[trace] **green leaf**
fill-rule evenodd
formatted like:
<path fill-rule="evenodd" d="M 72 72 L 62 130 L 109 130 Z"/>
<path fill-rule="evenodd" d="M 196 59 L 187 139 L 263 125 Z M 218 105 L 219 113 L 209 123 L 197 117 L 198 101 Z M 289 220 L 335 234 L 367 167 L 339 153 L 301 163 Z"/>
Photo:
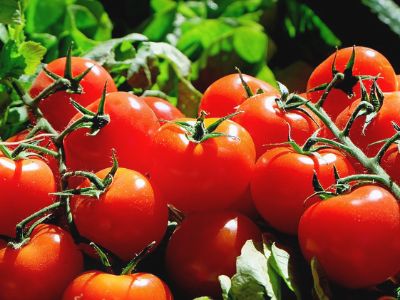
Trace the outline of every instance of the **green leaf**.
<path fill-rule="evenodd" d="M 20 54 L 24 57 L 26 66 L 24 70 L 25 74 L 30 75 L 34 73 L 41 62 L 46 52 L 46 48 L 41 45 L 38 43 L 31 41 L 27 41 L 29 42 L 24 42 L 20 45 L 19 50 Z"/>
<path fill-rule="evenodd" d="M 7 24 L 21 24 L 22 22 L 22 15 L 20 9 L 20 5 L 18 0 L 0 0 L 0 23 Z"/>
<path fill-rule="evenodd" d="M 389 26 L 390 29 L 395 33 L 400 36 L 400 25 L 399 21 L 400 15 L 400 7 L 395 1 L 391 0 L 362 0 L 362 2 L 365 6 L 369 7 L 372 12 L 375 13 L 382 22 Z"/>
<path fill-rule="evenodd" d="M 273 299 L 278 299 L 274 290 L 273 283 L 268 275 L 269 275 L 268 260 L 256 247 L 252 241 L 247 241 L 243 247 L 240 255 L 237 259 L 236 267 L 238 272 L 231 279 L 232 284 L 231 286 L 230 293 L 233 299 L 244 299 L 242 300 L 251 299 L 256 300 L 258 299 L 263 300 L 267 295 Z"/>
<path fill-rule="evenodd" d="M 332 299 L 331 294 L 332 296 L 331 291 L 329 286 L 329 282 L 320 265 L 318 261 L 314 256 L 311 261 L 311 268 L 314 285 L 314 290 L 318 300 L 327 300 Z"/>
<path fill-rule="evenodd" d="M 192 300 L 213 300 L 213 299 L 207 296 L 203 296 L 201 297 L 197 297 Z"/>
<path fill-rule="evenodd" d="M 171 32 L 173 27 L 177 9 L 177 4 L 172 4 L 169 8 L 155 14 L 152 19 L 143 32 L 143 34 L 147 36 L 150 40 L 155 41 L 163 41 L 168 33 Z"/>
<path fill-rule="evenodd" d="M 151 8 L 156 12 L 161 12 L 169 9 L 176 4 L 174 0 L 152 0 L 150 1 L 151 5 Z"/>
<path fill-rule="evenodd" d="M 17 78 L 24 73 L 24 71 L 27 66 L 24 57 L 20 53 L 17 46 L 15 41 L 9 40 L 2 49 L 0 53 L 0 78 L 11 77 Z"/>
<path fill-rule="evenodd" d="M 220 275 L 218 278 L 221 286 L 222 292 L 222 299 L 224 300 L 228 300 L 230 299 L 229 295 L 232 283 L 229 277 L 225 275 Z"/>
<path fill-rule="evenodd" d="M 256 73 L 256 77 L 268 83 L 277 88 L 278 87 L 277 84 L 276 79 L 273 72 L 272 71 L 268 66 L 264 64 L 257 74 Z"/>
<path fill-rule="evenodd" d="M 268 40 L 266 34 L 256 29 L 249 27 L 241 27 L 236 29 L 233 36 L 233 44 L 236 51 L 240 57 L 244 60 L 249 63 L 254 63 L 265 60 L 267 50 Z"/>

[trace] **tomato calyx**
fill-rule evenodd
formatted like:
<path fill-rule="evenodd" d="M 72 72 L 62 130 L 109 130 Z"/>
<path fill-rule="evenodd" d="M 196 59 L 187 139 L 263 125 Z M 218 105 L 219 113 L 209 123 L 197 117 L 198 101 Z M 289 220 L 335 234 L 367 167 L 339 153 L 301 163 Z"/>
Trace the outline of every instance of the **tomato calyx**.
<path fill-rule="evenodd" d="M 201 143 L 211 138 L 222 137 L 227 137 L 236 138 L 220 132 L 214 132 L 223 121 L 230 119 L 240 113 L 240 111 L 230 114 L 224 117 L 218 119 L 207 127 L 205 125 L 205 119 L 206 115 L 207 115 L 205 111 L 201 111 L 199 116 L 196 120 L 195 124 L 191 124 L 187 122 L 181 121 L 174 121 L 173 123 L 181 127 L 186 131 L 185 135 L 187 139 L 191 142 L 196 143 Z"/>
<path fill-rule="evenodd" d="M 235 67 L 235 69 L 238 73 L 241 83 L 243 87 L 246 92 L 247 98 L 249 98 L 255 95 L 259 94 L 263 94 L 264 92 L 264 90 L 260 88 L 257 90 L 255 94 L 252 91 L 250 87 L 245 80 L 244 81 L 243 75 L 241 71 L 238 67 Z"/>
<path fill-rule="evenodd" d="M 73 189 L 67 189 L 60 192 L 54 193 L 54 195 L 63 196 L 68 196 L 79 195 L 91 197 L 99 199 L 102 194 L 107 191 L 107 190 L 112 184 L 114 176 L 118 169 L 119 165 L 115 153 L 115 150 L 112 151 L 112 159 L 113 163 L 112 167 L 106 176 L 102 179 L 101 179 L 93 173 L 85 171 L 78 171 L 66 172 L 61 179 L 66 180 L 70 177 L 84 177 L 90 181 L 90 186 L 88 187 Z"/>

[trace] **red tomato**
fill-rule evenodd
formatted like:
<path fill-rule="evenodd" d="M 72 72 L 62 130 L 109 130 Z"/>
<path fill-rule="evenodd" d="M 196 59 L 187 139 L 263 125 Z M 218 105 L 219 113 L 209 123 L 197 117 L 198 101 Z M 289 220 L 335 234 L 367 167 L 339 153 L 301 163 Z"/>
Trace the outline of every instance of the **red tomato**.
<path fill-rule="evenodd" d="M 381 54 L 373 49 L 357 46 L 355 49 L 355 61 L 352 74 L 356 76 L 361 75 L 379 76 L 377 83 L 384 92 L 397 91 L 397 81 L 395 72 L 389 61 Z M 357 79 L 352 82 L 353 86 L 350 83 L 350 88 L 354 94 L 353 100 L 349 99 L 348 95 L 342 90 L 338 88 L 334 88 L 329 94 L 323 106 L 326 112 L 330 115 L 332 119 L 335 119 L 339 113 L 353 101 L 361 96 L 359 81 Z M 332 54 L 315 69 L 308 80 L 307 89 L 308 90 L 329 82 L 333 79 L 332 72 L 332 65 L 334 61 L 335 54 Z M 343 72 L 348 61 L 353 51 L 353 47 L 347 47 L 339 50 L 336 55 L 336 68 L 339 72 Z M 317 102 L 324 91 L 308 92 L 309 99 L 313 102 Z M 372 80 L 364 80 L 363 82 L 369 92 L 372 84 Z M 351 80 L 348 77 L 346 81 Z"/>
<path fill-rule="evenodd" d="M 161 98 L 148 96 L 149 97 L 142 97 L 142 98 L 150 107 L 153 111 L 159 120 L 172 120 L 184 117 L 183 113 L 169 102 Z M 165 123 L 165 122 L 160 121 L 161 125 Z"/>
<path fill-rule="evenodd" d="M 167 285 L 160 279 L 154 275 L 147 273 L 138 273 L 127 275 L 116 275 L 108 274 L 97 271 L 89 271 L 74 279 L 65 291 L 62 300 L 74 300 L 78 299 L 83 300 L 117 300 L 128 300 L 132 299 L 145 300 L 172 300 L 173 297 Z"/>
<path fill-rule="evenodd" d="M 250 98 L 240 105 L 236 110 L 242 112 L 231 119 L 243 126 L 250 134 L 254 142 L 256 149 L 257 157 L 261 156 L 272 144 L 287 142 L 290 128 L 291 136 L 297 143 L 302 144 L 318 129 L 318 125 L 309 117 L 304 113 L 297 110 L 287 111 L 286 112 L 280 109 L 275 101 L 276 97 L 265 94 L 261 94 Z M 317 117 L 314 119 L 318 121 Z"/>
<path fill-rule="evenodd" d="M 381 165 L 393 180 L 398 184 L 400 184 L 400 155 L 398 147 L 398 145 L 394 144 L 385 152 L 385 153 L 381 161 Z"/>
<path fill-rule="evenodd" d="M 209 117 L 223 117 L 234 112 L 237 106 L 243 103 L 248 97 L 245 89 L 242 84 L 239 74 L 230 74 L 219 79 L 210 85 L 205 92 L 200 103 L 199 111 L 205 111 Z M 255 95 L 260 88 L 264 91 L 265 95 L 271 95 L 275 97 L 279 96 L 279 92 L 273 87 L 267 83 L 251 76 L 243 74 L 243 78 Z"/>
<path fill-rule="evenodd" d="M 72 76 L 78 76 L 92 66 L 91 71 L 84 77 L 80 83 L 82 90 L 82 94 L 71 94 L 64 91 L 60 91 L 53 94 L 46 98 L 41 100 L 39 106 L 45 117 L 57 131 L 63 130 L 70 120 L 77 112 L 75 108 L 70 103 L 70 97 L 83 106 L 87 106 L 94 101 L 99 98 L 102 94 L 105 83 L 107 82 L 107 92 L 115 92 L 117 89 L 113 80 L 109 73 L 100 65 L 96 62 L 85 58 L 77 57 L 72 57 Z M 35 97 L 38 95 L 46 88 L 54 82 L 44 71 L 41 71 L 34 81 L 30 90 L 30 96 Z M 46 66 L 48 70 L 60 76 L 64 76 L 66 58 L 62 57 L 51 62 Z"/>
<path fill-rule="evenodd" d="M 109 250 L 124 260 L 128 260 L 134 257 L 135 254 L 144 248 L 153 241 L 159 242 L 162 238 L 167 227 L 168 211 L 166 203 L 161 199 L 155 196 L 154 192 L 149 182 L 144 176 L 137 172 L 129 169 L 119 168 L 114 177 L 113 182 L 109 188 L 98 199 L 85 196 L 74 196 L 71 200 L 71 208 L 74 220 L 78 230 L 81 235 Z M 105 169 L 95 174 L 103 179 L 108 173 L 110 169 Z M 79 187 L 85 187 L 89 186 L 89 181 L 87 180 Z"/>
<path fill-rule="evenodd" d="M 189 141 L 186 135 L 186 130 L 175 124 L 171 123 L 164 124 L 154 136 L 153 165 L 150 174 L 152 182 L 159 190 L 168 203 L 172 204 L 185 213 L 220 209 L 224 209 L 236 202 L 238 198 L 242 197 L 248 187 L 255 162 L 255 154 L 254 145 L 248 132 L 239 125 L 228 120 L 221 123 L 215 132 L 222 133 L 228 135 L 209 139 L 199 143 Z M 205 119 L 206 127 L 218 119 Z M 193 119 L 178 119 L 193 124 L 197 121 Z"/>
<path fill-rule="evenodd" d="M 152 156 L 149 152 L 151 148 L 153 135 L 159 127 L 159 123 L 154 113 L 144 101 L 136 96 L 126 92 L 107 93 L 105 105 L 105 113 L 110 116 L 110 123 L 103 127 L 97 135 L 93 136 L 87 135 L 89 129 L 80 129 L 73 132 L 65 138 L 64 143 L 66 154 L 66 161 L 67 167 L 71 170 L 84 170 L 96 172 L 111 165 L 111 159 L 112 149 L 116 149 L 116 155 L 120 166 L 135 170 L 144 173 L 148 171 L 151 162 Z M 99 100 L 86 107 L 92 111 L 96 111 L 99 104 Z M 78 113 L 71 121 L 72 122 L 81 117 Z"/>
<path fill-rule="evenodd" d="M 11 247 L 8 247 L 0 241 L 0 299 L 5 300 L 51 300 L 60 299 L 64 290 L 68 285 L 83 269 L 83 261 L 82 256 L 69 233 L 54 225 L 42 225 L 35 228 L 28 243 L 21 248 L 16 250 Z"/>
<path fill-rule="evenodd" d="M 341 177 L 343 177 L 354 174 L 354 170 L 344 154 L 334 149 L 324 149 L 308 155 L 297 153 L 292 147 L 278 147 L 268 151 L 258 159 L 251 183 L 251 189 L 253 200 L 261 216 L 273 227 L 283 232 L 291 234 L 297 234 L 299 220 L 305 209 L 306 199 L 314 193 L 312 181 L 313 177 L 315 171 L 321 184 L 324 188 L 328 188 L 335 183 L 334 172 L 334 165 Z"/>
<path fill-rule="evenodd" d="M 245 242 L 251 239 L 259 241 L 261 238 L 261 232 L 251 220 L 241 214 L 234 212 L 224 211 L 226 212 L 218 212 L 189 215 L 181 224 L 172 236 L 167 247 L 166 258 L 166 266 L 170 277 L 182 293 L 189 297 L 205 296 L 216 297 L 220 297 L 221 293 L 220 287 L 218 281 L 218 276 L 223 274 L 232 277 L 235 273 L 236 267 L 236 257 L 240 255 L 241 249 Z"/>
<path fill-rule="evenodd" d="M 48 165 L 43 161 L 35 158 L 18 160 L 14 161 L 5 157 L 0 156 L 0 234 L 15 237 L 15 228 L 18 223 L 35 212 L 53 203 L 55 197 L 49 194 L 56 192 L 56 183 L 52 172 Z"/>
<path fill-rule="evenodd" d="M 60 177 L 58 160 L 54 157 L 50 155 L 42 154 L 41 154 L 44 159 L 51 169 L 53 173 L 56 180 L 57 181 L 58 181 Z M 50 138 L 51 137 L 45 137 L 43 138 L 39 138 L 36 140 L 42 140 L 38 145 L 40 146 L 51 150 L 57 152 L 57 150 L 55 146 L 52 142 Z M 28 129 L 23 131 L 7 139 L 7 142 L 19 142 L 26 139 L 26 137 L 29 133 Z M 18 146 L 16 144 L 15 146 L 9 147 L 10 149 L 14 149 Z M 30 150 L 28 150 L 34 152 L 36 151 Z M 42 133 L 37 133 L 40 134 Z"/>
<path fill-rule="evenodd" d="M 329 278 L 334 281 L 348 288 L 360 288 L 379 284 L 399 271 L 400 267 L 400 213 L 398 201 L 386 190 L 378 186 L 368 185 L 357 188 L 350 193 L 319 202 L 307 209 L 301 218 L 299 226 L 299 241 L 304 255 L 309 260 L 313 257 L 317 258 Z"/>
<path fill-rule="evenodd" d="M 378 141 L 389 138 L 396 133 L 395 129 L 393 128 L 392 121 L 393 121 L 400 125 L 400 92 L 394 92 L 390 93 L 385 93 L 383 104 L 376 116 L 368 126 L 365 131 L 365 135 L 361 132 L 366 118 L 363 116 L 356 119 L 351 128 L 349 136 L 354 143 L 369 155 L 375 155 L 378 151 L 382 144 L 369 145 Z M 339 129 L 344 129 L 350 116 L 356 108 L 360 101 L 360 99 L 354 102 L 341 113 L 340 113 L 335 122 Z"/>

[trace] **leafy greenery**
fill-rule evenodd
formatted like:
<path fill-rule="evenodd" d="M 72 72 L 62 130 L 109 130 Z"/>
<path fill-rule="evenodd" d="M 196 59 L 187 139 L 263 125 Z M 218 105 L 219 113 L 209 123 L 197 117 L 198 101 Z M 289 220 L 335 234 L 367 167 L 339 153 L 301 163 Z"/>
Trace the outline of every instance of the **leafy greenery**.
<path fill-rule="evenodd" d="M 390 0 L 362 0 L 362 3 L 370 8 L 372 12 L 374 12 L 382 22 L 388 25 L 393 32 L 400 36 L 400 25 L 399 21 L 400 15 L 400 8 L 398 4 L 394 1 Z"/>

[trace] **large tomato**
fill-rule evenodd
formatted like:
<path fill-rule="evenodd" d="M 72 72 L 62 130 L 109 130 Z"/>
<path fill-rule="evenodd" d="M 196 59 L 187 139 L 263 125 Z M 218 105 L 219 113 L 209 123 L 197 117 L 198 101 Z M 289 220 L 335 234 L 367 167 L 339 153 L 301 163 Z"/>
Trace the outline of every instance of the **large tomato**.
<path fill-rule="evenodd" d="M 244 127 L 250 134 L 255 144 L 257 157 L 261 156 L 272 144 L 288 142 L 289 131 L 291 136 L 297 143 L 302 144 L 318 129 L 318 125 L 307 115 L 303 112 L 297 110 L 285 111 L 279 108 L 276 102 L 276 96 L 272 96 L 267 94 L 261 94 L 250 98 L 241 104 L 237 109 L 240 113 L 232 119 Z M 318 122 L 318 117 L 314 119 Z"/>
<path fill-rule="evenodd" d="M 14 161 L 0 155 L 0 234 L 15 237 L 15 228 L 18 223 L 35 212 L 53 203 L 54 201 L 54 196 L 49 194 L 56 192 L 56 183 L 52 172 L 50 168 L 43 160 L 34 158 L 17 160 Z"/>
<path fill-rule="evenodd" d="M 240 255 L 241 249 L 246 241 L 252 239 L 258 241 L 261 239 L 261 233 L 257 226 L 248 218 L 238 213 L 226 211 L 224 212 L 202 213 L 189 215 L 181 224 L 173 234 L 167 247 L 166 258 L 166 266 L 170 277 L 174 283 L 185 296 L 190 297 L 204 296 L 219 297 L 221 292 L 218 280 L 218 276 L 223 274 L 230 277 L 234 275 L 236 268 L 236 257 Z"/>
<path fill-rule="evenodd" d="M 361 75 L 379 76 L 377 83 L 384 92 L 397 91 L 397 80 L 395 72 L 389 61 L 381 54 L 373 49 L 357 46 L 355 49 L 355 60 L 352 75 L 356 76 Z M 333 120 L 346 107 L 350 104 L 352 100 L 348 96 L 343 90 L 347 88 L 349 92 L 354 93 L 353 101 L 361 96 L 360 89 L 360 85 L 358 80 L 352 76 L 346 76 L 343 82 L 330 92 L 323 106 L 323 107 Z M 336 59 L 335 65 L 338 72 L 343 72 L 347 63 L 351 56 L 354 47 L 349 47 L 338 50 L 337 53 L 330 56 L 318 66 L 316 68 L 311 75 L 308 81 L 307 90 L 309 90 L 325 83 L 329 83 L 333 78 L 332 71 L 332 66 L 336 54 Z M 317 102 L 324 91 L 308 92 L 309 99 L 313 102 Z M 364 80 L 363 82 L 369 92 L 372 84 L 372 80 Z"/>
<path fill-rule="evenodd" d="M 94 136 L 87 135 L 89 129 L 80 129 L 73 132 L 65 138 L 64 143 L 66 154 L 66 164 L 70 170 L 84 170 L 96 172 L 111 165 L 111 159 L 112 149 L 116 149 L 116 155 L 120 166 L 135 170 L 144 173 L 149 169 L 152 157 L 150 153 L 153 135 L 159 127 L 159 123 L 155 114 L 145 102 L 141 99 L 132 94 L 124 92 L 107 93 L 105 105 L 105 113 L 109 115 L 111 121 Z M 99 104 L 99 100 L 86 107 L 92 111 L 96 111 Z M 71 121 L 72 122 L 81 117 L 78 113 Z"/>
<path fill-rule="evenodd" d="M 96 62 L 85 58 L 77 57 L 72 57 L 72 76 L 78 76 L 92 66 L 88 74 L 81 80 L 80 84 L 82 88 L 82 94 L 71 94 L 64 91 L 59 91 L 40 101 L 39 106 L 45 117 L 55 129 L 60 131 L 65 128 L 71 118 L 75 115 L 77 111 L 70 103 L 70 97 L 83 106 L 87 106 L 94 101 L 99 98 L 102 94 L 105 83 L 107 82 L 107 92 L 115 92 L 117 89 L 111 76 L 105 69 Z M 38 95 L 46 88 L 54 82 L 44 71 L 41 71 L 32 84 L 30 91 L 30 96 L 35 97 Z M 66 58 L 62 57 L 51 62 L 46 66 L 48 70 L 60 76 L 64 76 Z"/>
<path fill-rule="evenodd" d="M 400 258 L 398 254 L 400 250 L 400 215 L 399 204 L 393 195 L 381 187 L 371 185 L 367 185 L 358 188 L 349 193 L 316 203 L 305 211 L 299 223 L 299 241 L 304 255 L 309 261 L 312 257 L 316 257 L 329 278 L 334 281 L 346 287 L 353 288 L 361 288 L 378 284 L 397 273 L 400 269 Z"/>
<path fill-rule="evenodd" d="M 128 260 L 134 257 L 135 254 L 144 248 L 153 241 L 159 242 L 162 238 L 167 227 L 168 211 L 166 203 L 156 195 L 146 177 L 135 171 L 119 167 L 110 186 L 98 199 L 86 196 L 74 196 L 71 200 L 71 208 L 74 220 L 78 230 L 81 235 L 102 246 L 109 250 L 124 260 Z M 96 174 L 98 177 L 103 178 L 107 175 L 110 169 L 104 169 Z M 89 182 L 87 179 L 80 187 L 85 187 L 89 186 Z"/>
<path fill-rule="evenodd" d="M 382 144 L 377 144 L 371 145 L 372 143 L 389 138 L 396 133 L 392 123 L 393 121 L 400 125 L 400 92 L 392 92 L 390 93 L 385 93 L 383 104 L 376 116 L 367 127 L 364 134 L 362 130 L 365 120 L 365 116 L 358 117 L 354 122 L 351 128 L 349 136 L 353 142 L 365 152 L 370 155 L 376 154 Z M 360 102 L 360 100 L 357 100 L 340 113 L 335 122 L 339 129 L 344 129 L 348 120 Z"/>
<path fill-rule="evenodd" d="M 292 147 L 278 147 L 268 151 L 258 159 L 251 183 L 251 189 L 253 200 L 257 209 L 263 218 L 273 227 L 283 232 L 291 234 L 297 234 L 299 220 L 305 209 L 306 199 L 314 193 L 313 183 L 312 182 L 315 171 L 321 184 L 324 188 L 328 188 L 335 183 L 334 170 L 334 165 L 341 177 L 344 177 L 353 174 L 354 170 L 347 158 L 340 151 L 333 149 L 323 149 L 313 153 L 307 154 L 303 154 L 297 153 Z"/>
<path fill-rule="evenodd" d="M 142 97 L 142 98 L 150 107 L 153 111 L 159 120 L 161 124 L 165 123 L 165 121 L 168 121 L 184 117 L 183 113 L 169 102 L 159 97 L 148 96 L 146 97 Z"/>
<path fill-rule="evenodd" d="M 393 180 L 398 184 L 400 184 L 400 154 L 399 149 L 397 144 L 392 144 L 389 148 L 385 153 L 381 161 L 381 165 Z"/>
<path fill-rule="evenodd" d="M 173 123 L 164 124 L 154 136 L 153 165 L 150 174 L 152 183 L 159 189 L 166 201 L 186 213 L 198 211 L 205 211 L 228 208 L 244 194 L 249 184 L 255 162 L 255 154 L 254 145 L 250 136 L 244 128 L 232 121 L 226 120 L 219 125 L 215 132 L 224 134 L 229 136 L 221 136 L 208 139 L 202 142 L 193 142 L 188 139 L 186 130 Z M 205 119 L 206 128 L 218 119 Z M 178 119 L 193 125 L 197 120 L 191 119 Z"/>
<path fill-rule="evenodd" d="M 5 300 L 51 300 L 60 299 L 64 290 L 68 285 L 83 269 L 83 261 L 82 256 L 69 233 L 54 225 L 39 225 L 32 233 L 29 242 L 20 249 L 15 249 L 0 241 L 0 299 Z"/>
<path fill-rule="evenodd" d="M 78 299 L 83 300 L 117 300 L 128 300 L 132 299 L 149 300 L 172 300 L 173 297 L 167 285 L 160 279 L 154 275 L 147 273 L 136 273 L 128 275 L 116 275 L 108 274 L 97 271 L 89 271 L 74 279 L 65 291 L 62 300 L 74 300 Z"/>
<path fill-rule="evenodd" d="M 248 98 L 246 91 L 242 84 L 239 74 L 230 74 L 219 79 L 210 85 L 205 92 L 200 103 L 199 111 L 205 111 L 209 117 L 223 117 L 234 112 L 236 108 Z M 274 87 L 263 81 L 248 75 L 243 74 L 243 78 L 250 88 L 253 94 L 256 94 L 259 89 L 262 89 L 266 95 L 279 96 L 279 92 Z"/>

